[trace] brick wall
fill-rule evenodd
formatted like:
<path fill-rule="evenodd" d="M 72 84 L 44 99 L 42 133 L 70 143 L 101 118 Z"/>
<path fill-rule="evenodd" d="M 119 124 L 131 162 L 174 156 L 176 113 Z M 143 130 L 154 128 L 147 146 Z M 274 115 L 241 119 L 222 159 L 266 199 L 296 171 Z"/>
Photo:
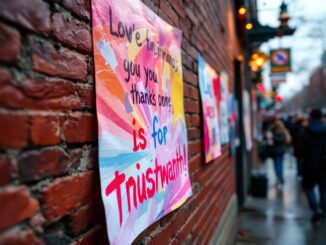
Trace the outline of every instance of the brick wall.
<path fill-rule="evenodd" d="M 101 203 L 97 157 L 97 134 L 90 15 L 90 0 L 0 0 L 0 187 L 0 244 L 103 244 L 107 241 L 103 208 Z M 141 234 L 137 241 L 154 243 L 161 241 L 172 244 L 184 241 L 206 243 L 210 240 L 231 197 L 235 192 L 234 163 L 229 156 L 228 147 L 224 145 L 222 157 L 210 164 L 204 165 L 202 120 L 198 86 L 197 67 L 197 56 L 200 51 L 206 60 L 218 71 L 225 70 L 230 74 L 231 90 L 233 90 L 233 61 L 238 53 L 238 45 L 234 25 L 232 1 L 216 0 L 191 1 L 187 0 L 144 0 L 146 4 L 161 17 L 183 31 L 182 53 L 183 63 L 185 107 L 189 141 L 189 161 L 191 178 L 194 195 L 185 205 L 156 223 Z"/>

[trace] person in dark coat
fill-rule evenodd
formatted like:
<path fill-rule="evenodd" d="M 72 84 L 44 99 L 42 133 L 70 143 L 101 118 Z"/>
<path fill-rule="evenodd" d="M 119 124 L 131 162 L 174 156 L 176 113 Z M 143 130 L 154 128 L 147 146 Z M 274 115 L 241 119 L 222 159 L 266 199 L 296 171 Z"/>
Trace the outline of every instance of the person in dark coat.
<path fill-rule="evenodd" d="M 310 207 L 313 212 L 313 215 L 311 221 L 314 223 L 320 220 L 326 213 L 326 163 L 325 159 L 326 151 L 326 124 L 321 120 L 322 114 L 320 110 L 315 109 L 310 112 L 310 120 L 309 124 L 303 133 L 303 137 L 300 143 L 300 148 L 302 153 L 303 161 L 303 184 Z M 316 196 L 315 189 L 318 185 L 320 200 L 318 201 Z"/>
<path fill-rule="evenodd" d="M 296 159 L 297 169 L 297 176 L 301 178 L 302 178 L 303 174 L 303 160 L 301 152 L 300 145 L 303 140 L 305 130 L 308 125 L 308 120 L 303 117 L 300 117 L 297 122 L 298 128 L 298 129 L 294 138 L 291 139 L 293 139 L 294 155 Z"/>

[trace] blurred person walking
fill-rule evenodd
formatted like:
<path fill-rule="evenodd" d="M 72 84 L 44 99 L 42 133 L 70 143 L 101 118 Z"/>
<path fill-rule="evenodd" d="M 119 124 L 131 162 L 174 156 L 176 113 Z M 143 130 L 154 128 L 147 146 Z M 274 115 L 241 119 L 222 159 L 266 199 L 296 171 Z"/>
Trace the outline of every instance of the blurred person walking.
<path fill-rule="evenodd" d="M 284 125 L 283 121 L 277 120 L 271 125 L 272 138 L 273 140 L 272 147 L 272 156 L 274 163 L 275 172 L 277 179 L 277 183 L 280 188 L 283 184 L 284 182 L 283 169 L 283 163 L 284 155 L 287 149 L 287 144 L 288 146 L 291 142 L 291 136 L 289 132 Z"/>
<path fill-rule="evenodd" d="M 302 178 L 303 174 L 303 158 L 301 152 L 300 145 L 303 140 L 305 132 L 306 127 L 307 127 L 309 122 L 308 121 L 305 117 L 301 116 L 302 117 L 298 117 L 298 119 L 296 123 L 298 128 L 294 138 L 292 138 L 293 140 L 294 155 L 296 160 L 297 168 L 297 176 L 301 178 Z"/>
<path fill-rule="evenodd" d="M 313 109 L 310 114 L 310 121 L 308 126 L 304 131 L 303 136 L 301 141 L 300 139 L 300 146 L 299 150 L 302 152 L 303 164 L 303 184 L 310 207 L 313 212 L 313 215 L 310 222 L 314 223 L 318 222 L 326 213 L 326 124 L 322 120 L 322 115 L 321 110 L 317 109 Z M 315 186 L 318 186 L 320 199 L 318 202 L 315 190 Z"/>

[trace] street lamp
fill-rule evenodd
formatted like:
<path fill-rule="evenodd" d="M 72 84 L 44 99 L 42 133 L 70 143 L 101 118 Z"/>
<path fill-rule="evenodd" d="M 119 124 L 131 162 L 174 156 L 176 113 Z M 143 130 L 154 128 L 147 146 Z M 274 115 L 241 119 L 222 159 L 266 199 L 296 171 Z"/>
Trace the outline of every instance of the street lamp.
<path fill-rule="evenodd" d="M 241 6 L 238 11 L 239 15 L 243 16 L 244 15 L 246 14 L 247 10 L 244 6 Z"/>
<path fill-rule="evenodd" d="M 280 11 L 279 20 L 281 24 L 280 23 L 280 28 L 283 29 L 287 29 L 288 27 L 288 22 L 290 18 L 289 14 L 288 13 L 287 6 L 283 0 L 282 3 L 280 7 Z"/>
<path fill-rule="evenodd" d="M 247 29 L 248 37 L 248 41 L 251 45 L 249 47 L 254 49 L 258 47 L 262 43 L 267 41 L 277 36 L 280 36 L 291 35 L 294 33 L 295 29 L 291 28 L 288 26 L 288 22 L 290 18 L 288 11 L 287 5 L 283 0 L 281 5 L 280 8 L 280 12 L 279 17 L 280 25 L 278 28 L 274 28 L 269 26 L 262 26 L 258 21 L 255 15 L 248 19 L 251 19 L 250 23 L 252 24 L 252 28 L 251 29 Z M 250 11 L 247 12 L 250 13 Z"/>
<path fill-rule="evenodd" d="M 268 56 L 264 53 L 258 50 L 252 54 L 250 58 L 249 65 L 251 69 L 253 72 L 257 72 L 261 70 L 261 69 L 268 59 Z"/>

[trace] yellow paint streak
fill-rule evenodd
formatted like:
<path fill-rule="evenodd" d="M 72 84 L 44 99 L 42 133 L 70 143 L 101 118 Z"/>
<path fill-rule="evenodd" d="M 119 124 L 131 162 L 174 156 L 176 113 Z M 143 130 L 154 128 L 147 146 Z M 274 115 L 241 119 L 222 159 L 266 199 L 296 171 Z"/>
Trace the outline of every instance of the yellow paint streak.
<path fill-rule="evenodd" d="M 133 32 L 132 40 L 134 40 L 128 46 L 128 55 L 129 61 L 131 61 L 135 60 L 136 57 L 139 52 L 140 49 L 145 45 L 144 42 L 146 38 L 146 28 L 141 28 L 143 29 L 136 30 L 135 32 Z M 142 46 L 139 47 L 137 44 L 136 39 L 136 35 L 137 31 L 140 33 L 140 37 L 139 42 L 142 42 Z"/>

